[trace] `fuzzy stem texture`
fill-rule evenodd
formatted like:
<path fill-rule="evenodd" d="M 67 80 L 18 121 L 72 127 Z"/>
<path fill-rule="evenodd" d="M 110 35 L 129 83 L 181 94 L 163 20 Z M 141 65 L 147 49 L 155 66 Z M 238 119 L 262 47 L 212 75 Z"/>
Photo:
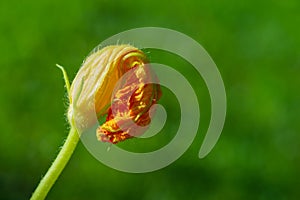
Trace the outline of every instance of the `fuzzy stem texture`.
<path fill-rule="evenodd" d="M 66 140 L 59 153 L 44 177 L 43 177 L 38 186 L 32 195 L 31 200 L 41 200 L 45 199 L 48 193 L 55 182 L 68 162 L 72 154 L 78 143 L 79 139 L 79 135 L 75 127 L 73 126 L 72 125 L 68 136 Z"/>

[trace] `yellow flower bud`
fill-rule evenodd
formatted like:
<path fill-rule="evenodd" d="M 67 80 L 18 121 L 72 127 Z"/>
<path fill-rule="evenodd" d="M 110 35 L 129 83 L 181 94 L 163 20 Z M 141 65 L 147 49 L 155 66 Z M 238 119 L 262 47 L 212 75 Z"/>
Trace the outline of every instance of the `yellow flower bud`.
<path fill-rule="evenodd" d="M 159 84 L 148 83 L 155 77 L 152 71 L 146 66 L 147 60 L 145 54 L 141 51 L 134 47 L 129 45 L 117 45 L 113 46 L 108 46 L 98 51 L 91 54 L 84 62 L 73 82 L 70 89 L 70 105 L 68 113 L 69 120 L 74 120 L 79 131 L 83 131 L 97 123 L 97 118 L 107 115 L 106 122 L 98 127 L 97 132 L 97 138 L 102 141 L 115 143 L 140 134 L 142 133 L 137 133 L 132 123 L 139 126 L 145 126 L 149 124 L 151 120 L 149 114 L 149 110 L 152 105 L 157 102 L 161 95 Z M 117 86 L 116 84 L 123 75 L 130 70 L 130 74 Z M 95 121 L 95 111 L 97 117 Z M 128 124 L 128 126 L 123 126 L 123 124 Z M 117 91 L 113 94 L 114 89 Z M 113 101 L 111 101 L 113 95 Z"/>

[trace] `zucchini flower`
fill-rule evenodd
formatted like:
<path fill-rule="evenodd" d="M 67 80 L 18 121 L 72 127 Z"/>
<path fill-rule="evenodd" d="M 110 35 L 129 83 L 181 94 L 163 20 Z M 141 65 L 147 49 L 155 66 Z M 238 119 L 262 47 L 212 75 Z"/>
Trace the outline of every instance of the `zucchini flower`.
<path fill-rule="evenodd" d="M 144 53 L 135 47 L 128 45 L 117 45 L 113 46 L 108 46 L 91 54 L 84 62 L 73 82 L 70 89 L 70 104 L 68 112 L 68 117 L 70 121 L 74 121 L 78 130 L 82 132 L 95 125 L 100 118 L 106 117 L 106 121 L 97 128 L 96 133 L 98 140 L 105 142 L 116 143 L 132 137 L 141 135 L 146 129 L 142 127 L 147 127 L 151 121 L 150 116 L 150 109 L 153 104 L 157 103 L 161 96 L 161 92 L 159 84 L 157 84 L 157 79 L 154 73 L 149 67 L 147 63 L 147 59 Z"/>

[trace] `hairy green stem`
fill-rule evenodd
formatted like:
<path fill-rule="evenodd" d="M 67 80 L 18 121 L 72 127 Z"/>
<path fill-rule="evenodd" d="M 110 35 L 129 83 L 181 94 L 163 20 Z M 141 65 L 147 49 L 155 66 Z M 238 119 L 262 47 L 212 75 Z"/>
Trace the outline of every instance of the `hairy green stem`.
<path fill-rule="evenodd" d="M 68 162 L 74 150 L 78 143 L 79 139 L 79 135 L 75 127 L 71 125 L 71 128 L 68 136 L 64 144 L 59 153 L 44 177 L 43 177 L 38 186 L 34 192 L 31 198 L 31 200 L 41 200 L 45 199 L 45 198 L 53 185 Z"/>

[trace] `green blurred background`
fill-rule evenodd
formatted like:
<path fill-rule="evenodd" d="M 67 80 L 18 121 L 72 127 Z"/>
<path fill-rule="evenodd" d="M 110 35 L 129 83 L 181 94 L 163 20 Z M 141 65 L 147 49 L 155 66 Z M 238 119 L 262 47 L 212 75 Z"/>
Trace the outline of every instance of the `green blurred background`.
<path fill-rule="evenodd" d="M 212 57 L 220 70 L 226 87 L 228 106 L 226 123 L 220 139 L 213 151 L 205 158 L 201 160 L 197 157 L 210 117 L 210 102 L 207 89 L 201 77 L 194 77 L 193 70 L 183 67 L 186 63 L 170 54 L 157 52 L 152 59 L 176 66 L 190 79 L 197 93 L 201 109 L 201 122 L 198 134 L 193 144 L 181 158 L 166 168 L 148 174 L 131 174 L 120 172 L 105 166 L 92 157 L 81 142 L 69 163 L 48 195 L 48 199 L 185 199 L 300 199 L 300 158 L 299 154 L 300 142 L 299 106 L 300 66 L 300 1 L 295 0 L 281 1 L 262 0 L 244 1 L 235 0 L 227 1 L 206 0 L 202 1 L 161 1 L 157 0 L 145 1 L 63 1 L 53 0 L 37 1 L 33 0 L 23 1 L 11 0 L 0 2 L 0 128 L 0 199 L 28 199 L 41 178 L 55 157 L 67 134 L 67 123 L 65 118 L 66 98 L 61 72 L 55 67 L 56 62 L 65 66 L 72 80 L 87 54 L 103 40 L 112 35 L 128 29 L 146 26 L 155 26 L 169 28 L 185 33 L 202 44 Z M 171 139 L 170 134 L 176 131 L 178 118 L 178 106 L 170 93 L 162 99 L 174 123 L 169 121 L 167 128 L 162 134 Z M 129 141 L 129 148 L 136 143 Z"/>

